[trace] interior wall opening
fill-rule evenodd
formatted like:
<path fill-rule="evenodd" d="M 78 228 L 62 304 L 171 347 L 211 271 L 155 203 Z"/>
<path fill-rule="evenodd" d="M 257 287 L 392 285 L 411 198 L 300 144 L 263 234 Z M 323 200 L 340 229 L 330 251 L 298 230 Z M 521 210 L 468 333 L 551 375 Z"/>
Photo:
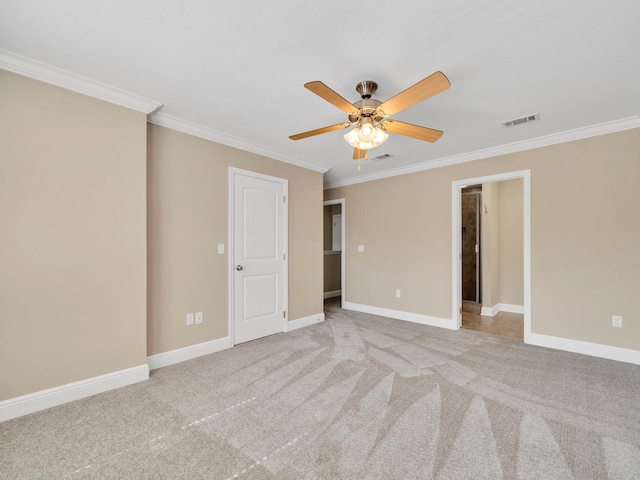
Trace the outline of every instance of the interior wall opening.
<path fill-rule="evenodd" d="M 469 329 L 524 340 L 525 295 L 524 262 L 524 183 L 522 178 L 503 180 L 460 186 L 460 238 L 460 281 L 461 327 Z"/>
<path fill-rule="evenodd" d="M 481 227 L 482 193 L 482 185 L 475 185 L 461 189 L 461 237 L 462 259 L 462 304 L 463 312 L 480 313 L 481 309 L 482 289 Z"/>
<path fill-rule="evenodd" d="M 343 253 L 345 233 L 344 199 L 324 201 L 323 212 L 323 239 L 324 261 L 323 271 L 324 279 L 324 295 L 325 303 L 328 299 L 341 305 L 344 300 L 344 257 Z"/>

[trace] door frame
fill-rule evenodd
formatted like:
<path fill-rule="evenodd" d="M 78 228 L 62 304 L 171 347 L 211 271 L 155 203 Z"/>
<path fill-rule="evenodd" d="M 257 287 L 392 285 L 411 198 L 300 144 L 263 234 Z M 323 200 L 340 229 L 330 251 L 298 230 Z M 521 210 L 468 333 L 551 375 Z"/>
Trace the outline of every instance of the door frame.
<path fill-rule="evenodd" d="M 341 232 L 342 240 L 341 263 L 341 308 L 343 308 L 346 296 L 346 277 L 345 273 L 346 269 L 346 231 L 345 227 L 346 225 L 346 202 L 345 198 L 341 198 L 337 199 L 323 201 L 323 206 L 337 205 L 337 204 L 341 205 Z"/>
<path fill-rule="evenodd" d="M 468 185 L 497 182 L 521 178 L 523 179 L 523 251 L 524 263 L 523 267 L 524 301 L 524 343 L 531 343 L 531 170 L 516 171 L 480 177 L 452 181 L 452 317 L 456 330 L 462 327 L 462 316 L 460 311 L 462 304 L 461 247 L 461 190 Z"/>
<path fill-rule="evenodd" d="M 476 231 L 475 245 L 476 263 L 475 273 L 476 277 L 475 294 L 476 301 L 474 302 L 462 298 L 462 306 L 465 302 L 481 305 L 482 291 L 482 220 L 482 202 L 483 196 L 482 187 L 479 192 L 467 193 L 463 193 L 464 188 L 461 188 L 461 203 L 462 201 L 462 196 L 477 196 L 476 221 L 477 226 Z M 461 260 L 461 268 L 465 265 Z M 472 188 L 471 184 L 468 188 Z"/>
<path fill-rule="evenodd" d="M 282 328 L 282 332 L 286 331 L 286 324 L 288 320 L 289 313 L 288 302 L 288 263 L 289 259 L 288 248 L 288 208 L 289 204 L 288 191 L 288 180 L 282 178 L 242 169 L 234 167 L 229 167 L 228 226 L 228 289 L 229 293 L 228 300 L 228 332 L 231 345 L 235 346 L 235 317 L 234 298 L 235 292 L 234 271 L 235 267 L 234 262 L 234 251 L 235 193 L 235 187 L 234 176 L 237 174 L 263 180 L 270 181 L 282 184 L 285 198 L 284 203 L 283 227 L 284 231 L 284 242 L 283 249 L 284 253 L 283 282 L 283 307 L 287 317 L 283 317 Z"/>

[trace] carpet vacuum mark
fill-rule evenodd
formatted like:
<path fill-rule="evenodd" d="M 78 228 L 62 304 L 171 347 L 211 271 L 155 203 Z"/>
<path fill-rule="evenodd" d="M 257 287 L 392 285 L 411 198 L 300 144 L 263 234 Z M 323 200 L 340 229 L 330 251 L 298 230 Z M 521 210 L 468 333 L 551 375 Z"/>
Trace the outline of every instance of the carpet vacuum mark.
<path fill-rule="evenodd" d="M 640 367 L 632 365 L 525 345 L 518 341 L 466 330 L 450 331 L 344 310 L 329 302 L 324 323 L 250 342 L 218 353 L 154 371 L 151 380 L 0 424 L 0 479 L 244 479 L 248 480 L 353 479 L 640 479 Z"/>

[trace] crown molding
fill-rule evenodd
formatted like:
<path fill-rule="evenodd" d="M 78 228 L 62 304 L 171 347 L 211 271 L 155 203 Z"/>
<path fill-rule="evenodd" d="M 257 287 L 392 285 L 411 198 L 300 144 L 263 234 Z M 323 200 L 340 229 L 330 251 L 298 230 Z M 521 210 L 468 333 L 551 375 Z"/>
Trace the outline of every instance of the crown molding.
<path fill-rule="evenodd" d="M 0 49 L 0 68 L 73 91 L 78 93 L 144 113 L 148 115 L 160 108 L 162 104 L 125 91 L 76 74 L 5 50 Z"/>
<path fill-rule="evenodd" d="M 324 185 L 324 190 L 352 185 L 436 168 L 488 158 L 506 154 L 524 151 L 541 147 L 563 143 L 640 127 L 640 116 L 635 116 L 627 118 L 576 129 L 531 139 L 447 157 L 424 163 L 411 165 L 332 182 Z"/>
<path fill-rule="evenodd" d="M 157 112 L 148 116 L 148 122 L 174 130 L 229 146 L 277 160 L 321 173 L 327 172 L 329 168 L 293 157 L 278 151 L 267 148 L 240 138 L 223 133 L 161 112 Z"/>

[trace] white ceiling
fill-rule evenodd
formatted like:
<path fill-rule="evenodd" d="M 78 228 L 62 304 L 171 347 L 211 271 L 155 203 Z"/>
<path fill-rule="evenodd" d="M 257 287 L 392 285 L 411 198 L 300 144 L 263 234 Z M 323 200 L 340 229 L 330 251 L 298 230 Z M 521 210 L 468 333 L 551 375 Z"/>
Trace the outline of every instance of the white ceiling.
<path fill-rule="evenodd" d="M 71 0 L 1 0 L 0 5 L 0 48 L 162 103 L 157 123 L 182 120 L 205 128 L 201 130 L 272 157 L 329 169 L 324 178 L 327 185 L 347 184 L 382 175 L 383 169 L 418 168 L 452 158 L 471 158 L 475 152 L 637 116 L 640 112 L 640 1 L 563 0 L 491 1 L 463 0 L 273 1 Z M 444 72 L 452 83 L 451 89 L 395 115 L 395 119 L 445 131 L 443 137 L 433 144 L 394 134 L 370 156 L 390 153 L 392 158 L 364 163 L 359 174 L 349 146 L 338 131 L 292 142 L 289 135 L 346 121 L 346 114 L 302 87 L 307 81 L 320 80 L 351 102 L 360 99 L 354 87 L 360 80 L 375 80 L 380 87 L 374 97 L 384 101 L 437 70 Z M 504 130 L 500 122 L 539 112 L 541 121 Z"/>

